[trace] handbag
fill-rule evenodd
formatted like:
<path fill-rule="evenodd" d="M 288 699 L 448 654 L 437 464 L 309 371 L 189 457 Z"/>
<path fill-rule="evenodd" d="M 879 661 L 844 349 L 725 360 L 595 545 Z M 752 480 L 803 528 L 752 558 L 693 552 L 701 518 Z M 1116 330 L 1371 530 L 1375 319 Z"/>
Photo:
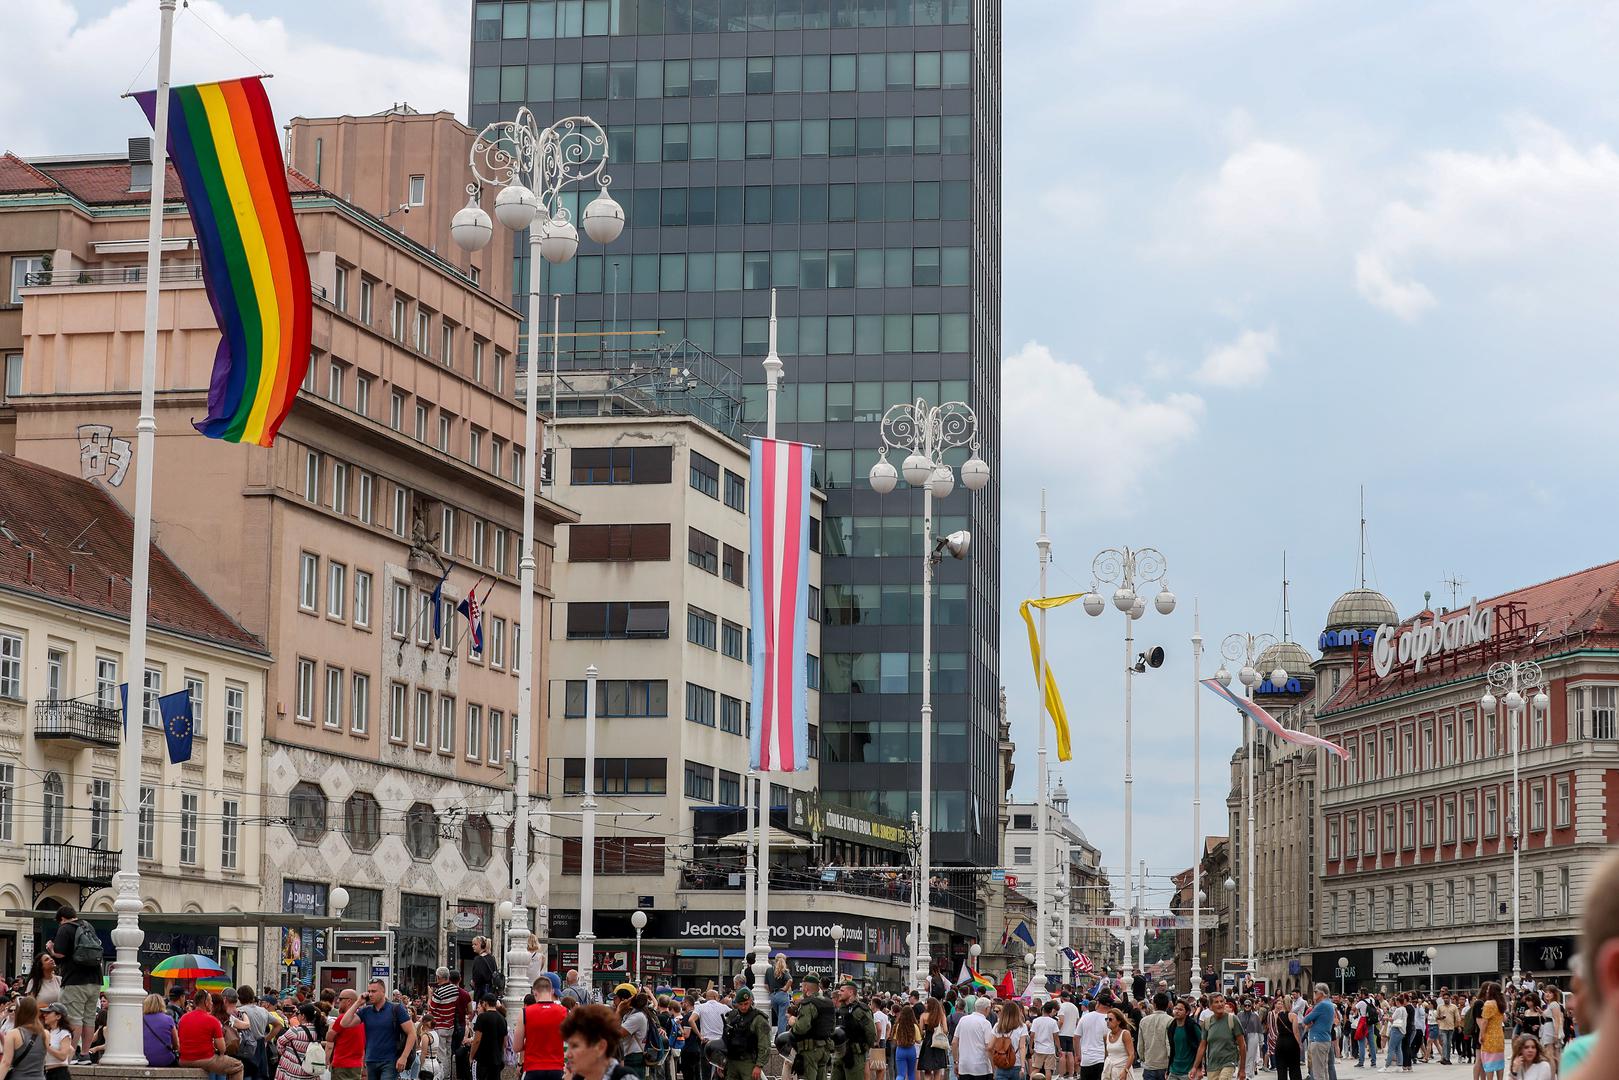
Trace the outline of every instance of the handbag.
<path fill-rule="evenodd" d="M 934 1031 L 929 1044 L 931 1048 L 941 1050 L 948 1052 L 950 1045 L 949 1038 L 943 1027 L 937 1027 Z"/>

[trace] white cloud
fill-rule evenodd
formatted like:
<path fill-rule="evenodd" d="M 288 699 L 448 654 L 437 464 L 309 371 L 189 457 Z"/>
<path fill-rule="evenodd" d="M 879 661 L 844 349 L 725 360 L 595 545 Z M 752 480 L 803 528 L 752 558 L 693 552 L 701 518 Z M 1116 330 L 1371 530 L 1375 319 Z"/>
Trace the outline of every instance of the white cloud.
<path fill-rule="evenodd" d="M 1060 492 L 1084 493 L 1082 504 L 1092 508 L 1128 501 L 1120 498 L 1134 491 L 1139 478 L 1196 435 L 1204 404 L 1198 396 L 1175 392 L 1155 399 L 1131 389 L 1112 396 L 1100 389 L 1085 367 L 1059 360 L 1046 345 L 1031 341 L 1005 359 L 1002 376 L 1002 434 L 1006 476 L 1032 477 L 1057 485 Z"/>
<path fill-rule="evenodd" d="M 1355 255 L 1355 284 L 1365 300 L 1409 321 L 1437 303 L 1435 293 L 1424 279 L 1445 271 L 1472 270 L 1519 282 L 1519 290 L 1548 292 L 1600 282 L 1609 296 L 1615 279 L 1610 255 L 1619 241 L 1619 153 L 1605 142 L 1581 148 L 1562 132 L 1536 120 L 1517 117 L 1508 122 L 1513 146 L 1497 154 L 1448 150 L 1423 155 L 1403 185 L 1404 195 L 1386 200 L 1369 239 Z"/>
<path fill-rule="evenodd" d="M 405 100 L 426 112 L 446 108 L 463 115 L 467 99 L 465 4 L 449 0 L 418 0 L 407 16 L 372 20 L 373 32 L 357 47 L 318 36 L 328 28 L 310 18 L 310 32 L 293 29 L 286 18 L 234 14 L 215 0 L 191 0 L 191 10 L 182 9 L 176 17 L 172 76 L 176 84 L 252 74 L 258 64 L 277 76 L 267 87 L 280 123 L 295 115 L 366 114 Z M 149 0 L 126 0 L 105 13 L 90 18 L 78 0 L 31 0 L 6 6 L 6 32 L 0 35 L 0 115 L 7 117 L 6 148 L 25 154 L 120 150 L 126 138 L 147 130 L 137 106 L 118 99 L 127 88 L 146 89 L 156 82 L 155 48 L 159 31 L 155 7 Z"/>
<path fill-rule="evenodd" d="M 1272 359 L 1279 349 L 1278 335 L 1274 327 L 1263 331 L 1244 330 L 1235 340 L 1219 346 L 1209 352 L 1195 373 L 1197 380 L 1210 385 L 1231 388 L 1253 386 L 1264 380 L 1269 371 Z"/>
<path fill-rule="evenodd" d="M 1323 220 L 1320 167 L 1313 157 L 1299 149 L 1277 142 L 1255 140 L 1243 145 L 1226 158 L 1213 181 L 1200 191 L 1197 200 L 1203 224 L 1214 234 L 1232 242 L 1249 243 L 1271 241 L 1315 233 Z"/>

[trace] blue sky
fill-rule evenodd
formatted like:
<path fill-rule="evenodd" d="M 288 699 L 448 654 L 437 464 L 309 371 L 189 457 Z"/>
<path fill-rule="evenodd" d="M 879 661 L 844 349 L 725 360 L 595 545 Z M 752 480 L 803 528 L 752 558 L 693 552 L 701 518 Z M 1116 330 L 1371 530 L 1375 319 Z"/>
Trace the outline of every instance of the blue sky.
<path fill-rule="evenodd" d="M 1408 614 L 1453 575 L 1480 597 L 1615 557 L 1611 425 L 1619 400 L 1614 358 L 1619 276 L 1618 7 L 1591 3 L 1305 3 L 1286 0 L 1014 0 L 1006 5 L 1004 306 L 1003 663 L 1019 745 L 1019 794 L 1033 793 L 1033 692 L 1014 607 L 1037 589 L 1034 538 L 1040 487 L 1051 489 L 1055 593 L 1088 586 L 1091 557 L 1104 546 L 1154 545 L 1165 553 L 1181 609 L 1137 623 L 1138 639 L 1168 648 L 1169 664 L 1136 682 L 1137 851 L 1160 883 L 1191 859 L 1190 612 L 1197 596 L 1211 643 L 1233 630 L 1280 632 L 1280 558 L 1289 552 L 1295 636 L 1312 646 L 1328 604 L 1355 581 L 1358 485 L 1366 484 L 1373 580 Z M 277 77 L 271 89 L 281 115 L 376 111 L 397 100 L 465 113 L 467 0 L 199 1 L 180 19 L 176 79 L 240 73 L 246 65 L 200 24 L 199 15 Z M 153 1 L 37 0 L 9 14 L 0 52 L 0 106 L 6 147 L 28 154 L 117 147 L 138 130 L 135 107 L 118 105 L 154 41 Z M 1052 617 L 1052 651 L 1076 732 L 1076 763 L 1052 769 L 1072 792 L 1074 814 L 1111 867 L 1122 867 L 1120 624 L 1069 610 Z M 1222 832 L 1225 764 L 1239 737 L 1234 718 L 1205 714 L 1205 831 Z"/>

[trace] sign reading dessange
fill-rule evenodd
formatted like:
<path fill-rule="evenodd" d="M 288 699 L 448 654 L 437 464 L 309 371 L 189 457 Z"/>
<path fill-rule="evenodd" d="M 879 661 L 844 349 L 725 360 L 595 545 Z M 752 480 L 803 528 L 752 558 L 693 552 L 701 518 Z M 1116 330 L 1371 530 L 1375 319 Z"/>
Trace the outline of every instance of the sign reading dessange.
<path fill-rule="evenodd" d="M 1428 659 L 1483 643 L 1493 637 L 1495 625 L 1495 608 L 1488 608 L 1481 611 L 1475 599 L 1467 612 L 1443 618 L 1437 617 L 1425 624 L 1418 618 L 1396 637 L 1397 628 L 1387 624 L 1378 627 L 1372 646 L 1374 668 L 1379 678 L 1388 678 L 1397 661 L 1402 666 L 1410 664 L 1418 674 Z"/>

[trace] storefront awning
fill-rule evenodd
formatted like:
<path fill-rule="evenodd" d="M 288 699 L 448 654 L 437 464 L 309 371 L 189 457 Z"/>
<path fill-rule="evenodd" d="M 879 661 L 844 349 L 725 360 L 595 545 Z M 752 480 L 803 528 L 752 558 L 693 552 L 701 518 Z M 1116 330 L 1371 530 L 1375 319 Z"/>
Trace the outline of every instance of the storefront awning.
<path fill-rule="evenodd" d="M 770 849 L 775 850 L 812 850 L 817 846 L 809 840 L 772 828 L 769 835 Z M 755 838 L 746 831 L 740 831 L 709 842 L 712 846 L 738 848 L 751 847 Z"/>

